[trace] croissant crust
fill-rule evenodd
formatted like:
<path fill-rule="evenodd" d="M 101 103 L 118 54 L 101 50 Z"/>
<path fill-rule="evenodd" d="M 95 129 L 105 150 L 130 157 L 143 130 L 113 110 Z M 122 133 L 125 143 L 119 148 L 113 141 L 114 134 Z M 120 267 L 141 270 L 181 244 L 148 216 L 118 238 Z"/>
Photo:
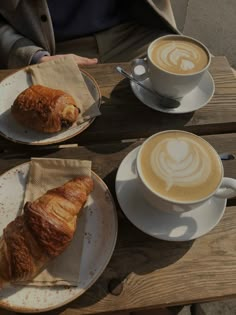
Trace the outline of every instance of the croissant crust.
<path fill-rule="evenodd" d="M 33 85 L 26 89 L 17 96 L 11 108 L 12 114 L 17 121 L 24 126 L 41 132 L 50 133 L 58 132 L 70 126 L 75 123 L 80 112 L 73 97 L 67 93 L 60 90 L 54 89 L 39 85 Z"/>
<path fill-rule="evenodd" d="M 72 180 L 57 188 L 50 190 L 33 202 L 28 202 L 25 204 L 23 214 L 7 225 L 0 240 L 0 287 L 8 283 L 23 280 L 25 281 L 30 280 L 37 275 L 46 264 L 53 258 L 62 253 L 72 240 L 76 228 L 77 216 L 83 207 L 89 194 L 93 188 L 93 180 L 87 176 L 80 176 Z"/>

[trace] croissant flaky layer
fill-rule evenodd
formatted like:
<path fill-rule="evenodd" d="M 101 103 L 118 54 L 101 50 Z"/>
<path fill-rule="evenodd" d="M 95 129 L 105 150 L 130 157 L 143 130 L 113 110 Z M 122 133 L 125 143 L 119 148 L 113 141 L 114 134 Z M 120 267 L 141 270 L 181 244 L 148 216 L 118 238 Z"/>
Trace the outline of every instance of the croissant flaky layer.
<path fill-rule="evenodd" d="M 26 202 L 23 214 L 7 225 L 0 240 L 0 287 L 8 283 L 23 280 L 25 281 L 33 279 L 51 259 L 62 253 L 72 240 L 76 228 L 77 216 L 87 200 L 88 196 L 93 189 L 93 180 L 87 176 L 80 176 L 64 184 L 64 185 L 48 191 L 34 202 Z"/>
<path fill-rule="evenodd" d="M 58 132 L 67 127 L 71 126 L 77 119 L 80 111 L 73 97 L 67 93 L 63 92 L 64 91 L 54 89 L 39 85 L 33 85 L 20 93 L 15 100 L 11 108 L 12 116 L 21 124 L 27 127 L 41 132 L 50 133 Z"/>

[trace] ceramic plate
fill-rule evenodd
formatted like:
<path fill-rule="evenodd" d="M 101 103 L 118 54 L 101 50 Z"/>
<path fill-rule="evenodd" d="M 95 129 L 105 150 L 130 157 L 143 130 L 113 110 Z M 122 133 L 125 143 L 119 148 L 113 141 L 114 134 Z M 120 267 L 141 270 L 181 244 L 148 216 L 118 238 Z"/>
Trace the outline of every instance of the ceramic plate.
<path fill-rule="evenodd" d="M 195 111 L 205 106 L 211 99 L 214 94 L 215 90 L 215 86 L 214 81 L 210 73 L 206 72 L 203 76 L 197 87 L 180 99 L 180 105 L 176 108 L 170 108 L 164 107 L 159 105 L 159 99 L 154 96 L 150 93 L 134 82 L 131 82 L 131 87 L 133 91 L 136 96 L 142 103 L 155 110 L 166 113 L 175 114 L 181 114 Z M 151 83 L 149 78 L 146 78 L 142 83 L 146 86 L 152 89 Z"/>
<path fill-rule="evenodd" d="M 113 199 L 105 183 L 95 173 L 91 173 L 95 184 L 95 188 L 88 198 L 86 212 L 86 220 L 85 235 L 83 247 L 82 258 L 80 266 L 80 276 L 79 283 L 77 287 L 66 288 L 62 287 L 47 288 L 31 287 L 27 286 L 6 288 L 0 290 L 0 307 L 19 312 L 32 313 L 41 312 L 59 307 L 68 303 L 81 295 L 95 282 L 102 273 L 109 262 L 115 246 L 117 235 L 117 214 Z M 3 228 L 16 217 L 22 202 L 30 163 L 24 163 L 8 171 L 0 176 L 0 185 L 1 189 L 0 200 L 0 235 L 2 235 Z"/>
<path fill-rule="evenodd" d="M 73 137 L 79 134 L 91 125 L 95 118 L 93 118 L 75 127 L 70 128 L 60 132 L 59 133 L 47 134 L 34 131 L 18 124 L 12 116 L 10 110 L 11 107 L 17 95 L 27 88 L 32 85 L 31 76 L 23 70 L 23 69 L 9 76 L 3 80 L 0 84 L 0 134 L 9 140 L 19 143 L 34 145 L 46 145 L 61 142 Z M 98 86 L 95 80 L 87 73 L 81 70 L 86 84 L 91 94 L 99 106 L 101 102 L 101 94 Z"/>
<path fill-rule="evenodd" d="M 139 190 L 135 163 L 139 147 L 130 152 L 121 163 L 116 176 L 116 194 L 121 208 L 128 219 L 138 228 L 145 233 L 156 238 L 168 241 L 188 241 L 199 237 L 207 233 L 211 230 L 218 224 L 224 213 L 226 205 L 226 199 L 223 199 L 212 197 L 202 205 L 193 210 L 182 213 L 169 213 L 159 208 L 154 208 L 149 205 L 138 191 Z"/>

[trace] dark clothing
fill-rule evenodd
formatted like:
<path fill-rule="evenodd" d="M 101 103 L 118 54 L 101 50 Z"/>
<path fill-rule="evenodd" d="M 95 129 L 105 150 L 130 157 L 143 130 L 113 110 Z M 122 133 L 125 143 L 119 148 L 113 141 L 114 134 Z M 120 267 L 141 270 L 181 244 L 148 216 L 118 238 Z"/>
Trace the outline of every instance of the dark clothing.
<path fill-rule="evenodd" d="M 52 20 L 56 42 L 77 38 L 95 33 L 109 28 L 126 21 L 128 17 L 127 9 L 124 9 L 125 1 L 109 0 L 66 0 L 65 3 L 58 3 L 65 1 L 51 0 L 47 1 Z"/>

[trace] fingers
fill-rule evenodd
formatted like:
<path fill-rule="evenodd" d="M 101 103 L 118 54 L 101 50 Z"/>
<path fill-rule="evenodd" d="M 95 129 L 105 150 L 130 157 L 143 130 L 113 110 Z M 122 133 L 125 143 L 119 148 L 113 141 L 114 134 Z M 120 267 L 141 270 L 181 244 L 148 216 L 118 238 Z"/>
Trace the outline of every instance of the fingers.
<path fill-rule="evenodd" d="M 97 58 L 88 58 L 75 55 L 73 55 L 74 59 L 78 65 L 92 65 L 97 63 L 98 62 Z"/>
<path fill-rule="evenodd" d="M 37 62 L 37 63 L 41 63 L 45 62 L 50 61 L 52 57 L 50 56 L 44 56 L 40 58 Z"/>
<path fill-rule="evenodd" d="M 73 54 L 67 54 L 70 56 L 72 56 L 77 64 L 78 65 L 80 66 L 89 65 L 97 64 L 98 63 L 98 59 L 96 58 L 89 58 L 83 57 Z M 57 59 L 67 55 L 53 55 L 55 56 L 44 56 L 37 62 L 39 63 L 46 62 L 48 61 Z"/>

